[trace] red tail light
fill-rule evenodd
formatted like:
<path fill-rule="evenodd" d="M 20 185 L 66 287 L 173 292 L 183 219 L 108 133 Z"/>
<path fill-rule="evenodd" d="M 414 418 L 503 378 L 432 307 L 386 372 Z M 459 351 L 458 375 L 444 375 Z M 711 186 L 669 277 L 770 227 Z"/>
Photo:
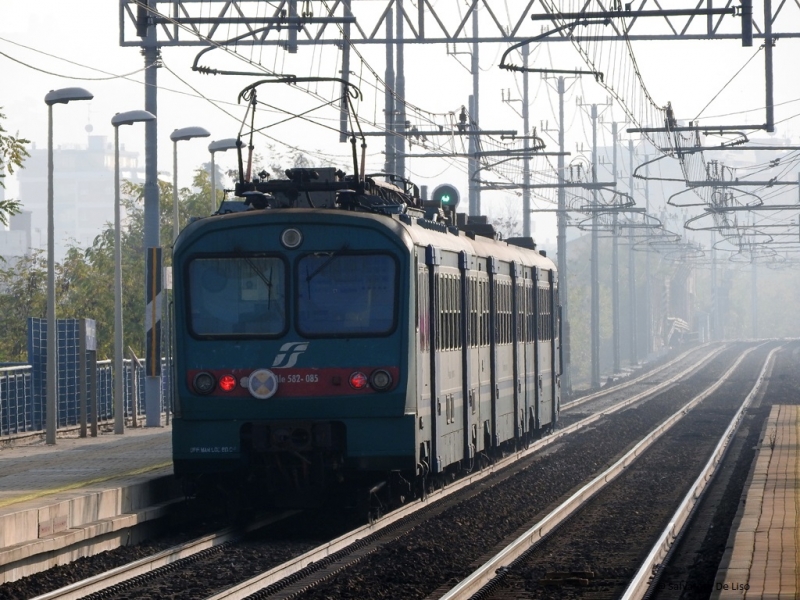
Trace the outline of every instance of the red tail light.
<path fill-rule="evenodd" d="M 236 380 L 234 376 L 230 374 L 227 374 L 222 376 L 219 380 L 219 387 L 224 391 L 229 392 L 234 390 L 236 386 Z"/>
<path fill-rule="evenodd" d="M 351 387 L 358 390 L 366 388 L 368 384 L 368 379 L 366 375 L 362 372 L 356 371 L 351 374 L 349 378 L 349 382 Z"/>

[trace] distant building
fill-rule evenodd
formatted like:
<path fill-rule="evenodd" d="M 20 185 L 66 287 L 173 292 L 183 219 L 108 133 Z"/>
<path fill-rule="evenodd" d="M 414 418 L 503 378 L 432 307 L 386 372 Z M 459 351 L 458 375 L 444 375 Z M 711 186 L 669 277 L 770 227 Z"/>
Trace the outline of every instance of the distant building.
<path fill-rule="evenodd" d="M 9 222 L 9 230 L 0 225 L 0 259 L 0 268 L 14 264 L 18 258 L 29 255 L 31 250 L 31 214 L 28 210 L 21 213 L 10 217 Z M 0 186 L 0 202 L 6 199 L 5 187 Z"/>
<path fill-rule="evenodd" d="M 31 213 L 28 211 L 24 211 L 19 214 L 11 216 L 9 220 L 10 230 L 0 229 L 0 256 L 3 260 L 2 267 L 6 267 L 15 263 L 19 258 L 30 255 L 32 248 L 31 225 Z M 2 192 L 2 188 L 0 188 L 0 200 L 3 199 Z"/>
<path fill-rule="evenodd" d="M 105 136 L 88 135 L 88 146 L 60 146 L 54 149 L 54 222 L 55 256 L 57 261 L 62 260 L 69 244 L 85 248 L 91 245 L 106 223 L 113 222 L 114 186 L 114 147 Z M 24 209 L 31 212 L 31 243 L 33 248 L 47 249 L 47 148 L 38 148 L 34 144 L 30 150 L 30 157 L 25 161 L 24 168 L 16 172 L 19 183 L 19 198 Z M 121 178 L 141 183 L 138 153 L 125 151 L 123 146 L 120 150 L 120 164 Z"/>

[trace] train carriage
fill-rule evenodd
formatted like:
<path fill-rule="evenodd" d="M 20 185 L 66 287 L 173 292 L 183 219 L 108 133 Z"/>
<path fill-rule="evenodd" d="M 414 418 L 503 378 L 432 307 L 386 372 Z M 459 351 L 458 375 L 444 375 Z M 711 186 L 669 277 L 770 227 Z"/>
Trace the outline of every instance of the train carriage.
<path fill-rule="evenodd" d="M 371 189 L 353 196 L 353 184 L 338 176 L 338 184 L 309 184 L 317 174 L 262 185 L 246 210 L 197 220 L 183 231 L 174 246 L 175 408 L 173 451 L 176 475 L 225 486 L 249 484 L 274 501 L 283 504 L 309 503 L 348 485 L 371 487 L 393 479 L 410 486 L 466 468 L 515 448 L 554 425 L 560 401 L 557 278 L 554 264 L 525 241 L 520 246 L 480 235 L 466 218 L 442 220 L 443 212 L 394 187 L 371 182 Z M 327 208 L 320 208 L 311 195 L 328 193 Z M 353 210 L 354 196 L 362 208 Z"/>

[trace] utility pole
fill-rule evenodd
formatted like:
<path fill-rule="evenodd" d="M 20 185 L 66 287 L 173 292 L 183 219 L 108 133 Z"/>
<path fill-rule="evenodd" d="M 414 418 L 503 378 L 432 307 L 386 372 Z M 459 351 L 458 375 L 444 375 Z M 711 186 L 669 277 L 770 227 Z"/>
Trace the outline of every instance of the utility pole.
<path fill-rule="evenodd" d="M 557 224 L 557 264 L 559 276 L 559 294 L 562 307 L 562 338 L 564 379 L 563 383 L 565 392 L 568 396 L 572 393 L 571 376 L 570 331 L 568 305 L 567 249 L 566 238 L 567 217 L 566 208 L 565 169 L 565 127 L 564 110 L 565 80 L 563 76 L 558 78 L 557 83 L 559 114 L 558 142 L 559 146 L 558 165 L 558 184 L 557 195 L 558 201 Z"/>
<path fill-rule="evenodd" d="M 598 104 L 585 105 L 579 101 L 577 106 L 589 106 L 592 125 L 591 196 L 591 224 L 591 256 L 590 260 L 591 308 L 590 324 L 591 338 L 591 387 L 595 389 L 600 387 L 600 301 L 599 278 L 599 235 L 598 226 L 599 222 L 598 179 L 597 167 L 598 161 L 597 134 Z M 616 172 L 610 184 L 615 185 Z M 611 105 L 608 101 L 603 107 L 606 108 Z"/>
<path fill-rule="evenodd" d="M 591 262 L 591 382 L 591 386 L 594 390 L 600 387 L 600 369 L 599 360 L 600 356 L 599 307 L 599 268 L 598 211 L 598 190 L 593 186 L 592 197 Z M 597 104 L 591 104 L 592 132 L 592 184 L 597 183 Z"/>
<path fill-rule="evenodd" d="M 469 152 L 471 156 L 468 160 L 468 168 L 469 180 L 468 184 L 469 208 L 469 215 L 476 216 L 481 215 L 481 207 L 479 183 L 476 179 L 480 167 L 476 155 L 479 149 L 479 137 L 475 135 L 469 135 Z M 471 68 L 473 91 L 469 99 L 468 114 L 469 112 L 470 128 L 477 132 L 479 128 L 479 45 L 476 40 L 472 45 Z M 476 6 L 472 16 L 472 30 L 474 39 L 478 40 L 478 11 Z"/>
<path fill-rule="evenodd" d="M 613 364 L 614 374 L 619 373 L 621 369 L 620 360 L 620 334 L 619 311 L 619 273 L 618 250 L 618 237 L 619 233 L 618 224 L 618 213 L 615 206 L 612 224 L 612 310 L 613 332 Z M 613 179 L 616 180 L 618 167 L 617 164 L 617 138 L 618 134 L 617 123 L 613 122 L 612 127 L 613 161 L 612 159 Z"/>
<path fill-rule="evenodd" d="M 773 87 L 773 42 L 772 27 L 773 17 L 771 0 L 764 0 L 764 14 L 765 18 L 764 25 L 765 70 L 766 106 L 766 122 L 765 127 L 766 131 L 770 133 L 774 132 L 774 110 Z M 783 3 L 781 3 L 779 9 L 783 7 Z"/>
<path fill-rule="evenodd" d="M 636 285 L 636 268 L 634 242 L 634 228 L 629 228 L 629 266 L 628 270 L 629 278 L 629 311 L 630 333 L 630 365 L 638 365 L 637 308 Z M 629 168 L 629 188 L 631 197 L 634 198 L 634 160 L 635 152 L 633 140 L 629 140 L 628 145 L 630 165 Z"/>
<path fill-rule="evenodd" d="M 386 63 L 385 78 L 386 82 L 385 99 L 385 129 L 387 133 L 385 140 L 385 162 L 384 171 L 390 175 L 396 173 L 395 154 L 394 116 L 395 112 L 395 96 L 394 47 L 393 40 L 394 34 L 393 13 L 387 10 L 386 17 Z"/>
<path fill-rule="evenodd" d="M 716 232 L 712 229 L 711 234 L 711 312 L 710 324 L 711 328 L 710 336 L 711 340 L 716 340 L 720 339 L 718 312 L 719 312 L 717 282 L 717 277 L 716 240 Z"/>
<path fill-rule="evenodd" d="M 522 48 L 523 65 L 525 69 L 522 74 L 523 97 L 522 102 L 523 132 L 523 146 L 524 150 L 523 167 L 523 188 L 522 193 L 523 215 L 523 237 L 531 237 L 531 192 L 529 187 L 531 183 L 530 162 L 530 144 L 529 140 L 530 134 L 529 107 L 529 74 L 527 70 L 529 57 L 529 47 L 526 43 Z"/>
<path fill-rule="evenodd" d="M 651 283 L 650 256 L 649 245 L 646 250 L 645 259 L 645 288 L 644 293 L 645 341 L 645 359 L 649 356 L 652 351 L 652 332 L 651 299 Z M 649 188 L 649 156 L 646 154 L 644 158 L 646 163 L 645 170 L 645 200 L 646 214 L 650 215 Z"/>
<path fill-rule="evenodd" d="M 160 280 L 161 264 L 157 261 L 147 262 L 148 248 L 160 248 L 159 197 L 157 153 L 157 121 L 153 120 L 145 123 L 145 173 L 144 196 L 144 241 L 146 261 L 150 268 L 145 274 L 145 316 L 146 364 L 145 393 L 146 426 L 151 427 L 160 427 L 161 399 L 161 384 L 160 295 L 155 285 L 147 285 L 150 281 Z M 157 38 L 157 27 L 152 21 L 149 13 L 145 13 L 148 23 L 146 29 L 143 52 L 145 64 L 145 111 L 157 116 L 157 71 L 160 53 Z M 145 0 L 145 11 L 150 4 L 155 4 L 155 0 Z M 136 410 L 135 399 L 131 409 Z M 160 252 L 155 252 L 153 256 L 160 256 Z"/>
<path fill-rule="evenodd" d="M 396 0 L 396 30 L 397 46 L 396 95 L 395 113 L 396 115 L 395 130 L 397 134 L 395 138 L 395 154 L 396 174 L 402 178 L 406 178 L 405 155 L 405 143 L 406 118 L 405 101 L 406 97 L 405 90 L 404 59 L 404 21 L 403 0 Z"/>
<path fill-rule="evenodd" d="M 756 257 L 751 246 L 751 272 L 752 276 L 751 285 L 751 307 L 752 329 L 752 333 L 753 339 L 758 339 L 758 298 L 757 294 L 758 288 L 758 274 Z"/>
<path fill-rule="evenodd" d="M 342 26 L 343 38 L 341 47 L 342 53 L 342 67 L 341 72 L 342 80 L 340 106 L 340 128 L 339 141 L 342 143 L 347 141 L 348 119 L 350 113 L 349 106 L 349 90 L 348 85 L 350 73 L 350 46 L 349 41 L 351 32 L 350 31 L 351 26 L 349 22 L 345 22 Z M 343 10 L 345 17 L 351 16 L 351 0 L 343 0 Z"/>

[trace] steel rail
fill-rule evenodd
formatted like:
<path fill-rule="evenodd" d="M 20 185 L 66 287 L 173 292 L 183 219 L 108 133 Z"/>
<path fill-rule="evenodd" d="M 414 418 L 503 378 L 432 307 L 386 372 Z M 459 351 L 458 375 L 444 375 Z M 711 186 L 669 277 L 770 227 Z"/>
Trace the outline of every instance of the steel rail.
<path fill-rule="evenodd" d="M 567 403 L 561 404 L 561 412 L 571 409 L 579 405 L 633 385 L 640 382 L 648 377 L 658 374 L 688 357 L 692 353 L 701 349 L 711 346 L 711 343 L 706 343 L 683 353 L 671 361 L 654 369 L 641 374 L 636 378 L 619 384 L 610 388 L 600 390 Z M 721 348 L 713 355 L 718 354 Z"/>
<path fill-rule="evenodd" d="M 440 600 L 464 600 L 470 598 L 497 576 L 498 570 L 507 568 L 510 563 L 522 556 L 560 524 L 575 514 L 588 500 L 612 481 L 637 459 L 656 441 L 687 414 L 693 408 L 722 386 L 742 362 L 756 348 L 750 348 L 740 356 L 734 364 L 714 383 L 674 413 L 646 436 L 611 466 L 583 486 L 541 520 L 440 598 Z"/>
<path fill-rule="evenodd" d="M 293 510 L 284 512 L 257 520 L 245 528 L 226 528 L 219 531 L 165 550 L 156 554 L 69 585 L 36 597 L 31 600 L 76 600 L 105 589 L 203 551 L 223 544 L 240 537 L 243 533 L 250 532 L 299 513 L 300 511 Z"/>
<path fill-rule="evenodd" d="M 479 481 L 527 456 L 539 451 L 549 445 L 583 428 L 608 415 L 618 411 L 648 396 L 653 396 L 689 373 L 699 370 L 723 350 L 723 345 L 690 369 L 654 387 L 574 423 L 534 443 L 527 449 L 519 451 L 473 475 L 464 478 L 446 487 L 430 494 L 426 499 L 414 502 L 387 515 L 376 522 L 357 529 L 291 560 L 228 589 L 207 598 L 206 600 L 242 600 L 268 586 L 288 577 L 371 534 L 375 533 L 427 506 Z"/>
<path fill-rule="evenodd" d="M 657 581 L 657 570 L 679 537 L 708 484 L 716 474 L 719 466 L 741 422 L 745 411 L 760 390 L 774 356 L 783 346 L 772 350 L 767 357 L 759 376 L 750 392 L 737 412 L 734 416 L 704 468 L 670 520 L 620 600 L 638 600 L 644 598 L 653 582 Z"/>

